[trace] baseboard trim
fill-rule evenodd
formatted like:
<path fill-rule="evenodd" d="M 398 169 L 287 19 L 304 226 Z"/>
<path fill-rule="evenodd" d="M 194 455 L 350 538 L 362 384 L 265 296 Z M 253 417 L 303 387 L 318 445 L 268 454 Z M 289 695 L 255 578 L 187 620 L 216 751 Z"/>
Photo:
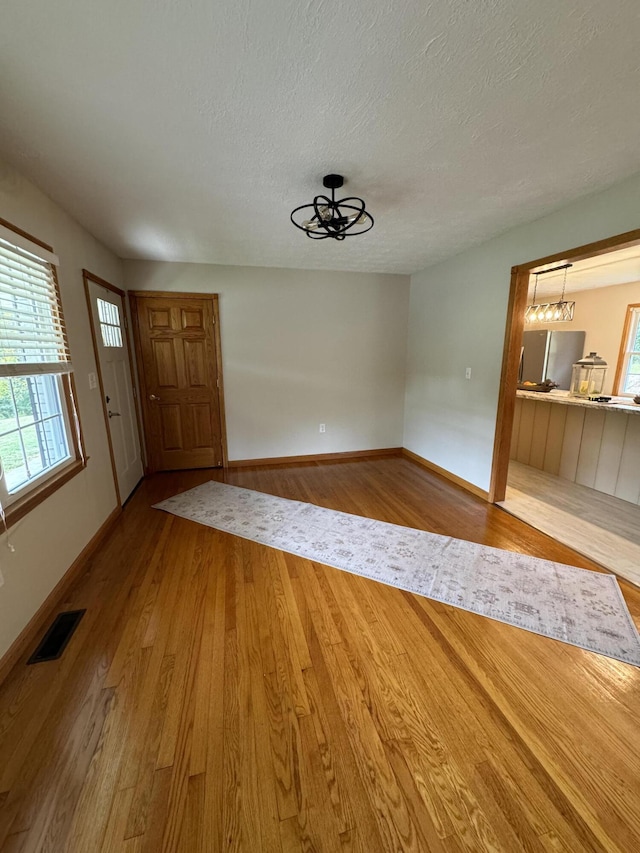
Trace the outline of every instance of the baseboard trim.
<path fill-rule="evenodd" d="M 270 466 L 339 461 L 347 461 L 353 459 L 360 459 L 386 457 L 403 457 L 459 486 L 474 495 L 488 502 L 489 498 L 489 492 L 482 489 L 434 463 L 403 447 L 343 452 L 280 457 L 272 457 L 252 459 L 232 460 L 228 463 L 228 468 L 239 468 L 259 466 Z"/>
<path fill-rule="evenodd" d="M 299 463 L 307 463 L 333 461 L 347 461 L 351 459 L 361 459 L 368 458 L 402 456 L 403 449 L 399 447 L 391 448 L 318 454 L 294 456 L 261 458 L 257 459 L 231 460 L 228 464 L 228 468 L 275 465 L 283 465 Z"/>
<path fill-rule="evenodd" d="M 110 531 L 122 512 L 122 508 L 119 506 L 114 509 L 65 573 L 28 623 L 0 660 L 0 685 L 23 655 L 34 646 L 38 637 L 52 617 L 55 611 L 77 578 L 82 574 L 88 560 L 93 554 Z"/>
<path fill-rule="evenodd" d="M 434 473 L 435 473 L 461 487 L 472 494 L 489 502 L 489 494 L 487 490 L 484 490 L 430 461 L 403 447 L 401 455 L 420 466 Z"/>

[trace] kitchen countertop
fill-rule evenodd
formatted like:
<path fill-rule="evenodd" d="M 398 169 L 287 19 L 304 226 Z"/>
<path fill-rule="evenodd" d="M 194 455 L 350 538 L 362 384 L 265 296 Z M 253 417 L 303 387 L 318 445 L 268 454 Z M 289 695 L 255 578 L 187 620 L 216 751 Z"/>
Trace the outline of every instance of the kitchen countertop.
<path fill-rule="evenodd" d="M 612 397 L 611 401 L 607 403 L 600 403 L 579 398 L 569 396 L 569 392 L 553 390 L 550 392 L 541 392 L 517 390 L 515 395 L 519 398 L 555 403 L 572 406 L 577 406 L 585 408 L 595 408 L 607 411 L 620 411 L 628 414 L 631 413 L 640 415 L 640 405 L 634 404 L 632 400 L 627 398 Z M 615 402 L 621 400 L 622 398 L 625 402 Z"/>

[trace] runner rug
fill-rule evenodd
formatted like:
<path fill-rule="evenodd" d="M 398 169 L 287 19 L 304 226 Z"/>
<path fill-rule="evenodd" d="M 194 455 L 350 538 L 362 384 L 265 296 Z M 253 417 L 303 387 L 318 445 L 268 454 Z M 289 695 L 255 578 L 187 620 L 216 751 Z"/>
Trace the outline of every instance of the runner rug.
<path fill-rule="evenodd" d="M 200 523 L 332 567 L 352 573 L 640 667 L 640 637 L 626 605 L 616 577 L 416 529 L 404 527 L 251 490 L 211 481 L 157 504 L 157 508 Z"/>

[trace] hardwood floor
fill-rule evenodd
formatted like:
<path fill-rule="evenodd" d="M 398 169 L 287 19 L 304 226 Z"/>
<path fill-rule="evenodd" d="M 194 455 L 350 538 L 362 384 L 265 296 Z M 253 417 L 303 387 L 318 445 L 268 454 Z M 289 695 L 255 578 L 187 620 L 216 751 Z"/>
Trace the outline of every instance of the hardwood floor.
<path fill-rule="evenodd" d="M 110 852 L 209 851 L 474 851 L 620 851 L 640 850 L 640 669 L 240 539 L 155 510 L 150 504 L 223 473 L 203 471 L 157 475 L 141 485 L 113 532 L 70 593 L 65 606 L 88 610 L 61 660 L 29 667 L 18 664 L 0 690 L 0 851 Z M 227 482 L 591 568 L 590 562 L 519 521 L 404 459 L 391 459 L 236 470 L 226 474 Z M 621 584 L 636 622 L 640 616 L 640 590 Z"/>
<path fill-rule="evenodd" d="M 558 540 L 595 560 L 602 566 L 640 587 L 640 506 L 512 460 L 509 466 L 509 478 L 506 497 L 501 504 L 505 510 Z"/>

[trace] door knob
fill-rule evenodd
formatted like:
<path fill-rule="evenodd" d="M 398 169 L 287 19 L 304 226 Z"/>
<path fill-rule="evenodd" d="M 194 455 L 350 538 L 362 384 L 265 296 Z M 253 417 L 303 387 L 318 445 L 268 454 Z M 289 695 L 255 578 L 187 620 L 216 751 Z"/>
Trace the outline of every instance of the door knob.
<path fill-rule="evenodd" d="M 112 412 L 110 409 L 108 412 L 108 417 L 111 418 L 117 416 L 117 417 L 121 416 L 121 414 L 117 412 Z"/>
<path fill-rule="evenodd" d="M 150 393 L 149 398 L 151 401 L 159 401 L 160 399 L 160 397 L 155 395 L 156 394 L 151 394 Z"/>

